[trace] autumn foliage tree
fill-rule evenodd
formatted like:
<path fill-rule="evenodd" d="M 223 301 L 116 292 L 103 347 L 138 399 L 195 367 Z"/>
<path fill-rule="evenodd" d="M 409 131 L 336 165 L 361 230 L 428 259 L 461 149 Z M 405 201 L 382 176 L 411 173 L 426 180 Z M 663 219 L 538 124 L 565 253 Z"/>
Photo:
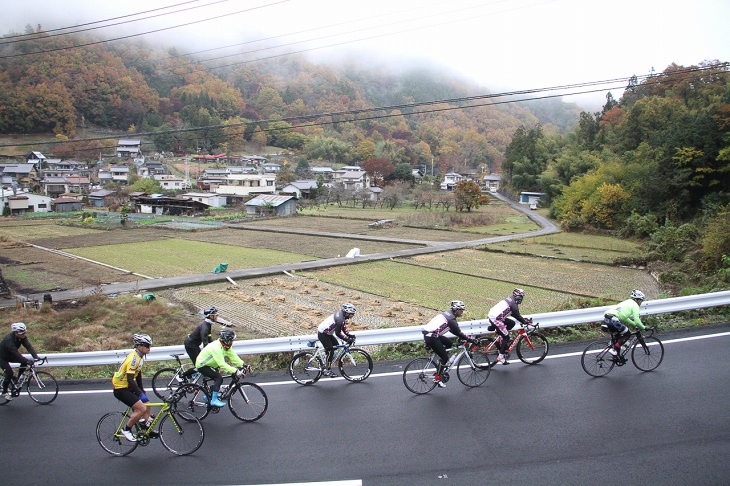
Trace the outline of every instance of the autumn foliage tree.
<path fill-rule="evenodd" d="M 465 210 L 470 213 L 472 209 L 479 207 L 479 201 L 482 195 L 479 185 L 473 181 L 469 180 L 462 180 L 457 183 L 453 193 L 454 195 L 454 203 L 456 211 L 461 211 Z"/>

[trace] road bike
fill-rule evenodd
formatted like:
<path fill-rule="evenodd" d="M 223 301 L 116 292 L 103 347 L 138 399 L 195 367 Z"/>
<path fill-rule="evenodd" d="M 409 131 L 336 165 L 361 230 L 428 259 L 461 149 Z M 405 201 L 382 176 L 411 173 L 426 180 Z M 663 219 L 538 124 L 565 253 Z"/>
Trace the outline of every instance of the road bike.
<path fill-rule="evenodd" d="M 293 380 L 302 385 L 311 385 L 317 382 L 323 375 L 326 369 L 326 351 L 320 341 L 309 341 L 308 346 L 313 347 L 313 351 L 308 350 L 295 354 L 289 365 L 289 373 Z M 350 347 L 349 343 L 345 342 L 334 347 L 332 364 L 337 364 L 342 377 L 351 382 L 362 382 L 370 376 L 373 368 L 373 361 L 368 352 L 363 349 Z"/>
<path fill-rule="evenodd" d="M 449 359 L 441 375 L 441 380 L 444 384 L 449 381 L 450 376 L 449 372 L 455 367 L 457 376 L 461 383 L 468 387 L 477 387 L 483 384 L 488 379 L 491 369 L 490 361 L 487 354 L 478 350 L 479 342 L 472 344 L 468 349 L 465 343 L 461 342 L 448 349 Z M 407 389 L 416 394 L 426 394 L 438 386 L 434 379 L 438 365 L 442 359 L 434 352 L 430 357 L 422 357 L 414 359 L 406 365 L 403 375 L 403 382 Z M 427 345 L 426 350 L 432 350 Z"/>
<path fill-rule="evenodd" d="M 512 340 L 510 345 L 506 353 L 510 353 L 516 348 L 517 357 L 524 363 L 530 365 L 539 363 L 548 355 L 549 345 L 547 338 L 538 332 L 539 324 L 533 324 L 531 319 L 527 319 L 528 324 L 519 328 L 517 337 Z M 491 364 L 496 364 L 502 343 L 502 336 L 498 335 L 496 337 L 492 336 L 482 336 L 480 338 L 485 345 L 484 350 L 490 358 Z M 509 317 L 504 320 L 512 320 L 515 325 L 519 322 L 511 317 Z"/>
<path fill-rule="evenodd" d="M 104 450 L 115 456 L 125 456 L 129 454 L 139 446 L 147 446 L 152 438 L 159 438 L 164 447 L 175 455 L 188 455 L 198 450 L 204 441 L 204 430 L 201 422 L 193 416 L 176 409 L 176 403 L 194 388 L 201 388 L 197 385 L 189 384 L 183 384 L 165 401 L 161 403 L 146 403 L 147 407 L 161 407 L 160 411 L 152 420 L 148 427 L 137 423 L 135 433 L 136 441 L 129 441 L 122 433 L 132 411 L 131 407 L 124 412 L 111 412 L 104 415 L 98 422 L 96 428 L 96 436 L 99 443 Z M 154 430 L 159 424 L 159 430 Z"/>
<path fill-rule="evenodd" d="M 182 363 L 181 358 L 185 353 L 179 353 L 170 355 L 178 362 L 178 367 L 174 368 L 170 367 L 161 369 L 154 374 L 151 380 L 153 391 L 163 401 L 170 396 L 173 391 L 176 390 L 181 383 L 198 383 L 200 376 L 199 372 L 194 373 L 191 378 L 182 377 L 184 373 L 193 366 Z"/>
<path fill-rule="evenodd" d="M 653 371 L 661 364 L 664 354 L 664 348 L 662 343 L 655 335 L 656 327 L 648 328 L 651 334 L 643 335 L 640 330 L 631 333 L 615 357 L 609 352 L 614 346 L 613 339 L 603 339 L 595 341 L 589 344 L 584 351 L 581 358 L 582 367 L 587 374 L 596 377 L 606 376 L 615 366 L 622 366 L 627 363 L 627 354 L 631 351 L 631 359 L 635 367 L 642 371 Z M 610 332 L 606 324 L 602 324 L 601 329 L 605 332 Z"/>
<path fill-rule="evenodd" d="M 251 382 L 243 381 L 235 373 L 222 377 L 226 380 L 230 380 L 228 384 L 222 384 L 219 390 L 218 399 L 227 403 L 230 411 L 234 417 L 245 422 L 254 422 L 263 417 L 268 408 L 268 398 L 262 387 Z M 211 413 L 217 414 L 221 408 L 210 405 L 212 394 L 211 387 L 214 379 L 202 376 L 202 381 L 192 392 L 184 394 L 177 404 L 177 409 L 195 417 L 200 420 L 204 419 Z M 252 373 L 251 367 L 247 364 L 243 369 L 246 374 Z"/>
<path fill-rule="evenodd" d="M 25 386 L 28 394 L 32 400 L 39 404 L 46 405 L 51 403 L 57 398 L 58 392 L 58 385 L 56 379 L 48 372 L 36 370 L 36 363 L 42 364 L 47 362 L 47 356 L 31 364 L 20 367 L 20 371 L 18 376 L 13 378 L 9 384 L 8 389 L 14 399 L 19 397 L 23 387 Z M 7 404 L 9 400 L 0 395 L 0 405 Z"/>

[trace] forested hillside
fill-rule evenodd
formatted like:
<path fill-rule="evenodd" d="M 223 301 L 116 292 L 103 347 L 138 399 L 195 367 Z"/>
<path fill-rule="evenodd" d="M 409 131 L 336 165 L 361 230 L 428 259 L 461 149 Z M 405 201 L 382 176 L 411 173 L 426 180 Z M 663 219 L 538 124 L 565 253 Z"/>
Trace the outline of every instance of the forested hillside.
<path fill-rule="evenodd" d="M 601 113 L 581 113 L 578 128 L 564 135 L 546 133 L 538 126 L 523 126 L 518 129 L 507 149 L 503 169 L 503 182 L 513 191 L 538 191 L 548 194 L 552 214 L 566 230 L 588 230 L 611 231 L 626 237 L 648 238 L 646 251 L 638 263 L 657 261 L 671 266 L 661 274 L 666 282 L 681 285 L 705 272 L 709 272 L 711 286 L 725 286 L 730 279 L 730 76 L 727 63 L 713 61 L 687 67 L 671 65 L 660 73 L 632 80 L 619 101 L 609 96 Z"/>
<path fill-rule="evenodd" d="M 39 29 L 26 28 L 26 32 L 39 37 L 31 42 L 0 42 L 0 133 L 55 133 L 60 140 L 77 137 L 82 128 L 106 128 L 134 133 L 157 132 L 147 150 L 170 150 L 174 148 L 205 152 L 235 152 L 246 144 L 279 146 L 332 162 L 355 163 L 373 157 L 388 158 L 392 164 L 434 165 L 443 172 L 469 168 L 496 169 L 517 127 L 539 125 L 548 133 L 562 133 L 577 123 L 579 110 L 575 105 L 553 100 L 494 105 L 483 99 L 478 102 L 456 101 L 463 97 L 487 94 L 485 89 L 471 86 L 444 73 L 423 68 L 395 74 L 376 68 L 353 64 L 339 70 L 311 63 L 296 55 L 251 63 L 225 59 L 203 63 L 170 47 L 145 45 L 139 42 L 107 42 L 84 35 L 52 36 Z M 92 158 L 98 156 L 99 142 L 86 145 L 75 143 L 56 148 L 65 156 Z M 421 106 L 414 104 L 442 100 L 452 102 Z M 201 130 L 180 131 L 197 127 L 209 127 Z"/>

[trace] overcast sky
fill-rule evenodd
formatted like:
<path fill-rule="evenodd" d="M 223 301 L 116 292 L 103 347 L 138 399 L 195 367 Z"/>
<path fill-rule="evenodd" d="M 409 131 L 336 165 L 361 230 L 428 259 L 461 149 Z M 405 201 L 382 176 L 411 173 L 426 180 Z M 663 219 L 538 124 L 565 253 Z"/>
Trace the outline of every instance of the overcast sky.
<path fill-rule="evenodd" d="M 434 63 L 493 92 L 559 86 L 647 74 L 653 69 L 660 72 L 673 62 L 687 67 L 708 60 L 730 61 L 730 1 L 618 0 L 603 2 L 592 0 L 370 0 L 366 1 L 342 0 L 132 0 L 120 1 L 86 0 L 30 0 L 5 2 L 0 20 L 0 33 L 23 32 L 26 25 L 42 25 L 45 31 L 167 7 L 171 8 L 114 21 L 136 21 L 91 31 L 109 37 L 146 33 L 139 37 L 155 44 L 175 44 L 182 53 L 242 44 L 235 47 L 207 52 L 199 56 L 210 58 L 245 51 L 243 56 L 223 58 L 211 64 L 226 64 L 279 55 L 287 51 L 300 51 L 315 62 L 357 59 L 366 64 L 406 65 L 409 61 Z M 591 108 L 602 105 L 606 91 L 588 95 L 564 98 Z M 160 14 L 183 9 L 191 10 L 167 15 Z M 612 92 L 620 98 L 621 88 Z M 100 22 L 85 28 L 106 25 Z"/>

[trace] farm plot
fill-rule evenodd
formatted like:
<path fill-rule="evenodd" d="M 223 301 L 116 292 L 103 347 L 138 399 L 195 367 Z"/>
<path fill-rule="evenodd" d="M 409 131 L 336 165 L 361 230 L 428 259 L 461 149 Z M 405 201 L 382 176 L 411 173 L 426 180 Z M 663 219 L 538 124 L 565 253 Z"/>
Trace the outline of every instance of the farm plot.
<path fill-rule="evenodd" d="M 397 300 L 411 303 L 433 309 L 445 309 L 451 300 L 463 300 L 467 306 L 466 319 L 482 319 L 494 303 L 510 294 L 515 285 L 511 282 L 505 282 L 487 279 L 481 276 L 459 274 L 449 270 L 410 265 L 393 261 L 378 261 L 347 267 L 336 267 L 303 273 L 303 275 L 335 285 L 339 285 Z M 523 282 L 519 285 L 525 289 L 529 295 L 521 309 L 526 314 L 533 313 L 548 312 L 570 297 L 558 290 L 549 290 Z"/>
<path fill-rule="evenodd" d="M 236 281 L 238 285 L 215 284 L 199 287 L 190 287 L 165 291 L 162 295 L 173 300 L 184 302 L 200 309 L 213 305 L 218 308 L 222 317 L 236 324 L 240 339 L 244 333 L 252 337 L 268 337 L 288 335 L 316 334 L 316 328 L 326 316 L 340 309 L 343 303 L 352 302 L 358 310 L 353 323 L 347 327 L 351 330 L 418 325 L 425 323 L 436 310 L 413 303 L 408 303 L 359 290 L 353 290 L 296 274 L 292 277 L 286 276 Z"/>
<path fill-rule="evenodd" d="M 130 270 L 153 278 L 195 274 L 212 272 L 218 263 L 227 262 L 229 270 L 259 267 L 310 260 L 311 256 L 294 253 L 288 253 L 272 250 L 253 249 L 174 238 L 162 240 L 68 249 L 70 253 Z"/>
<path fill-rule="evenodd" d="M 9 222 L 4 222 L 0 227 L 0 238 L 29 242 L 35 238 L 40 236 L 44 238 L 64 238 L 85 237 L 94 234 L 107 233 L 103 231 L 90 228 L 82 228 L 59 225 L 52 221 L 13 221 Z"/>
<path fill-rule="evenodd" d="M 617 258 L 637 251 L 639 244 L 633 241 L 609 237 L 568 233 L 560 233 L 556 234 L 510 241 L 489 245 L 489 248 L 508 252 L 550 256 L 565 259 L 569 258 L 588 262 L 611 263 Z"/>
<path fill-rule="evenodd" d="M 342 233 L 426 241 L 439 241 L 446 242 L 472 240 L 482 237 L 473 233 L 409 227 L 399 226 L 372 228 L 367 227 L 371 220 L 358 220 L 339 218 L 298 216 L 293 218 L 270 219 L 263 222 L 250 223 L 250 225 L 276 228 L 303 229 L 310 231 L 320 231 L 324 233 Z"/>
<path fill-rule="evenodd" d="M 360 248 L 362 254 L 387 252 L 410 248 L 414 245 L 359 240 L 343 238 L 324 237 L 255 231 L 236 229 L 222 229 L 217 231 L 192 233 L 180 237 L 191 240 L 252 248 L 269 249 L 287 252 L 303 253 L 318 258 L 333 258 L 345 254 L 354 247 Z"/>
<path fill-rule="evenodd" d="M 19 242 L 0 242 L 0 262 L 2 266 L 3 276 L 14 293 L 37 293 L 54 290 L 73 289 L 88 287 L 95 287 L 99 285 L 121 282 L 131 282 L 139 280 L 139 277 L 123 272 L 38 249 Z"/>
<path fill-rule="evenodd" d="M 564 293 L 594 297 L 601 297 L 612 300 L 623 300 L 632 288 L 641 288 L 650 299 L 657 297 L 660 291 L 658 283 L 649 273 L 640 270 L 618 267 L 536 257 L 508 255 L 472 249 L 463 250 L 398 259 L 400 261 L 448 271 L 463 273 L 497 281 L 509 282 L 513 285 L 531 285 Z"/>

